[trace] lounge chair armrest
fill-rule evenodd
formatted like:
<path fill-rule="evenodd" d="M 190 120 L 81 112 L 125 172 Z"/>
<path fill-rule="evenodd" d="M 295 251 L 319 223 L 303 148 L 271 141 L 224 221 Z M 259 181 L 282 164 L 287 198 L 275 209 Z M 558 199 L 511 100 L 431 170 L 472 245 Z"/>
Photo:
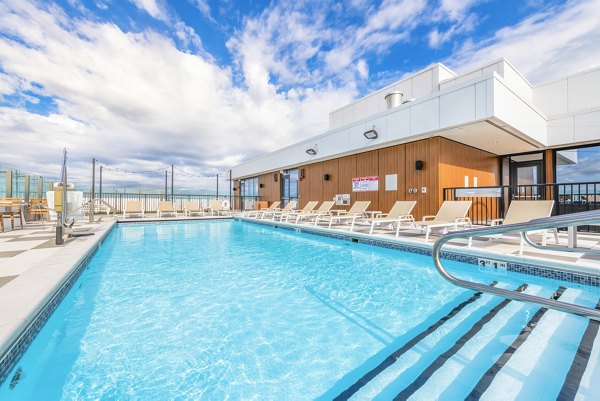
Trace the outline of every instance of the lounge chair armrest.
<path fill-rule="evenodd" d="M 455 221 L 456 224 L 461 224 L 470 223 L 471 221 L 470 217 L 462 217 L 460 218 L 456 218 Z"/>
<path fill-rule="evenodd" d="M 436 216 L 428 215 L 427 216 L 423 216 L 422 221 L 434 220 Z"/>
<path fill-rule="evenodd" d="M 388 213 L 379 213 L 375 214 L 374 218 L 383 218 L 388 216 Z"/>
<path fill-rule="evenodd" d="M 398 221 L 403 222 L 413 222 L 415 221 L 413 216 L 411 215 L 402 215 L 398 217 Z"/>
<path fill-rule="evenodd" d="M 491 225 L 494 226 L 503 224 L 504 219 L 500 218 L 498 219 L 492 219 L 491 221 Z"/>

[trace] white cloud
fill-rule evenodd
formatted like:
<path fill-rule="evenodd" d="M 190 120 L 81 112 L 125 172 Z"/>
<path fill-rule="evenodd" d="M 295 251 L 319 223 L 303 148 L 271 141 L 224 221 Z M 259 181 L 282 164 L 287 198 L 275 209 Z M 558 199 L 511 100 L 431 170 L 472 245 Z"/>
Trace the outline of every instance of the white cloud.
<path fill-rule="evenodd" d="M 221 67 L 202 55 L 179 51 L 172 40 L 151 30 L 128 34 L 113 24 L 69 19 L 61 10 L 53 6 L 43 7 L 15 0 L 0 4 L 0 23 L 9 35 L 0 37 L 0 57 L 3 93 L 20 90 L 19 81 L 39 83 L 31 91 L 55 99 L 57 111 L 45 117 L 19 108 L 0 108 L 0 141 L 14 151 L 2 155 L 3 161 L 35 173 L 54 171 L 63 147 L 68 147 L 71 164 L 71 177 L 82 182 L 89 180 L 89 162 L 93 156 L 114 166 L 134 170 L 158 168 L 172 163 L 212 175 L 227 165 L 322 132 L 326 128 L 330 107 L 350 100 L 355 93 L 326 86 L 321 90 L 300 89 L 281 93 L 267 79 L 255 81 L 247 90 L 234 85 L 230 68 Z M 20 37 L 17 42 L 8 36 Z"/>
<path fill-rule="evenodd" d="M 192 2 L 201 13 L 209 20 L 213 22 L 216 22 L 212 16 L 211 13 L 211 9 L 209 4 L 207 0 L 191 0 Z"/>
<path fill-rule="evenodd" d="M 499 29 L 492 38 L 474 43 L 469 41 L 447 61 L 456 71 L 465 71 L 495 59 L 505 57 L 534 84 L 543 82 L 600 65 L 600 8 L 596 0 L 571 1 L 561 6 L 557 6 L 532 15 L 516 25 Z"/>
<path fill-rule="evenodd" d="M 156 19 L 168 22 L 170 19 L 165 7 L 160 0 L 130 0 L 136 7 L 147 12 L 151 16 Z"/>

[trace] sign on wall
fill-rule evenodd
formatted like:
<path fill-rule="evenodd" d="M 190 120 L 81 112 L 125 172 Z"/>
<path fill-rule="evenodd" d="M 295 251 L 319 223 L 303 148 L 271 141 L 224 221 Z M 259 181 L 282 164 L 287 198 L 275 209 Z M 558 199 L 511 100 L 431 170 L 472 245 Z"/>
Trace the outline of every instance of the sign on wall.
<path fill-rule="evenodd" d="M 379 176 L 370 176 L 368 177 L 358 177 L 352 179 L 352 192 L 361 192 L 378 191 L 379 183 Z"/>

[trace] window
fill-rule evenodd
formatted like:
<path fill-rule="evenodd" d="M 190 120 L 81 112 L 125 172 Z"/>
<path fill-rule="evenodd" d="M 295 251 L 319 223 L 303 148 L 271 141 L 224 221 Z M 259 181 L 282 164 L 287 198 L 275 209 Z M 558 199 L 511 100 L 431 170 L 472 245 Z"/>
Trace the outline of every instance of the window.
<path fill-rule="evenodd" d="M 284 170 L 282 177 L 282 204 L 285 206 L 289 201 L 298 199 L 298 169 L 294 169 L 290 170 Z"/>

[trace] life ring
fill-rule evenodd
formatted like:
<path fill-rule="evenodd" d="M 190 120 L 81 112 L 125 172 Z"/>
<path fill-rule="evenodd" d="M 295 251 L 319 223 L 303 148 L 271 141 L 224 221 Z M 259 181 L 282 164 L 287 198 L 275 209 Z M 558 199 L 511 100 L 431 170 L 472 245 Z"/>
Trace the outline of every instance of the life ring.
<path fill-rule="evenodd" d="M 231 205 L 230 206 L 230 201 L 228 200 L 223 200 L 221 204 L 222 208 L 225 210 L 229 210 Z"/>

